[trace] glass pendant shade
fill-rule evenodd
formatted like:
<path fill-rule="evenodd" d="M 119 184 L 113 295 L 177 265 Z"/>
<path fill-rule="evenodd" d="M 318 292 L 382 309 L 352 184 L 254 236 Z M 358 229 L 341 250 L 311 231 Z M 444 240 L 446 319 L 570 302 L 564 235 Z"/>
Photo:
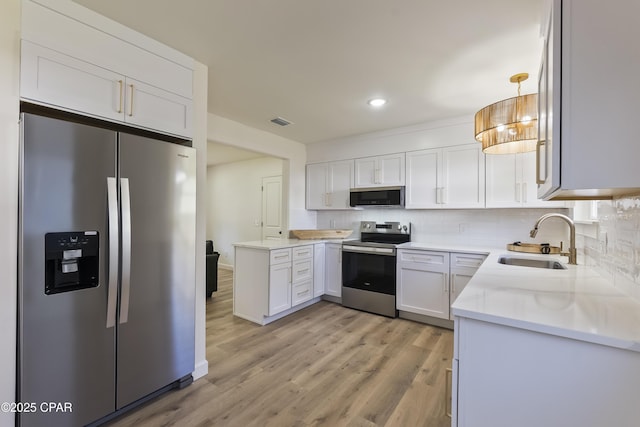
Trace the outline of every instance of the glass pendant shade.
<path fill-rule="evenodd" d="M 483 152 L 487 154 L 511 154 L 531 151 L 535 151 L 537 140 L 537 94 L 529 94 L 503 100 L 485 107 L 475 114 L 475 139 L 482 144 Z"/>

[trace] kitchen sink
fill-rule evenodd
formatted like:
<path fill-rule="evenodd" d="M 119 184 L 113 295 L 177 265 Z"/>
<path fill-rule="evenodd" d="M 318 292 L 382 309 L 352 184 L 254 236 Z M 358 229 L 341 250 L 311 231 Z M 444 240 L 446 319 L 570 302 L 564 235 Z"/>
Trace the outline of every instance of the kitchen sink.
<path fill-rule="evenodd" d="M 521 266 L 538 268 L 553 269 L 568 269 L 565 265 L 557 261 L 553 260 L 538 259 L 515 257 L 513 256 L 503 255 L 498 258 L 498 263 L 509 265 Z"/>

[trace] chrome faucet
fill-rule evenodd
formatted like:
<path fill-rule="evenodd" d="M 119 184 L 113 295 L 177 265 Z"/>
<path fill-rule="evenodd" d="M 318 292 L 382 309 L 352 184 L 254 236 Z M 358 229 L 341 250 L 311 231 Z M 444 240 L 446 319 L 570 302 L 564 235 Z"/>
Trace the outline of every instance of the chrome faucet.
<path fill-rule="evenodd" d="M 539 227 L 546 219 L 550 218 L 555 217 L 559 218 L 563 220 L 569 225 L 570 229 L 570 238 L 569 253 L 561 253 L 561 255 L 568 256 L 569 260 L 569 264 L 577 265 L 577 253 L 575 241 L 575 226 L 573 220 L 567 216 L 562 214 L 556 213 L 550 213 L 542 216 L 538 219 L 533 228 L 530 232 L 530 237 L 535 238 Z"/>

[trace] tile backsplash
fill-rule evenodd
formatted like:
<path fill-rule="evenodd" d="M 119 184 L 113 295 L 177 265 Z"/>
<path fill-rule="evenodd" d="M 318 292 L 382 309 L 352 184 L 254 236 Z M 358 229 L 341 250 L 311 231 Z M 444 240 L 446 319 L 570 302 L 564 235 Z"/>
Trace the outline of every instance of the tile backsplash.
<path fill-rule="evenodd" d="M 319 211 L 317 217 L 317 229 L 329 228 L 358 230 L 360 221 L 366 220 L 379 222 L 396 221 L 412 224 L 412 240 L 418 242 L 446 243 L 495 248 L 504 248 L 506 244 L 516 241 L 542 243 L 548 243 L 559 246 L 560 242 L 568 243 L 569 229 L 562 220 L 549 220 L 540 227 L 540 231 L 535 239 L 529 238 L 529 232 L 539 217 L 547 212 L 558 212 L 570 215 L 570 209 L 492 209 L 470 210 L 409 210 L 388 208 L 390 209 L 368 209 L 348 211 Z M 358 237 L 357 232 L 351 237 Z"/>
<path fill-rule="evenodd" d="M 640 300 L 640 196 L 615 199 L 611 201 L 598 201 L 598 223 L 580 227 L 580 239 L 585 261 L 597 268 L 601 274 L 612 281 L 616 287 L 625 293 Z"/>

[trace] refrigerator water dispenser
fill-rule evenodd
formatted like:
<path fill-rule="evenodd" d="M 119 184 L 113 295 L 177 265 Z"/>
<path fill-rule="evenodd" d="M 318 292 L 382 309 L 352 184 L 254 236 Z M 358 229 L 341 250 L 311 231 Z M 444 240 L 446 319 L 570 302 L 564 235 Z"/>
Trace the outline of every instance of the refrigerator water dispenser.
<path fill-rule="evenodd" d="M 99 286 L 99 236 L 97 231 L 82 231 L 80 232 L 64 232 L 46 233 L 45 238 L 45 295 L 60 293 Z"/>

